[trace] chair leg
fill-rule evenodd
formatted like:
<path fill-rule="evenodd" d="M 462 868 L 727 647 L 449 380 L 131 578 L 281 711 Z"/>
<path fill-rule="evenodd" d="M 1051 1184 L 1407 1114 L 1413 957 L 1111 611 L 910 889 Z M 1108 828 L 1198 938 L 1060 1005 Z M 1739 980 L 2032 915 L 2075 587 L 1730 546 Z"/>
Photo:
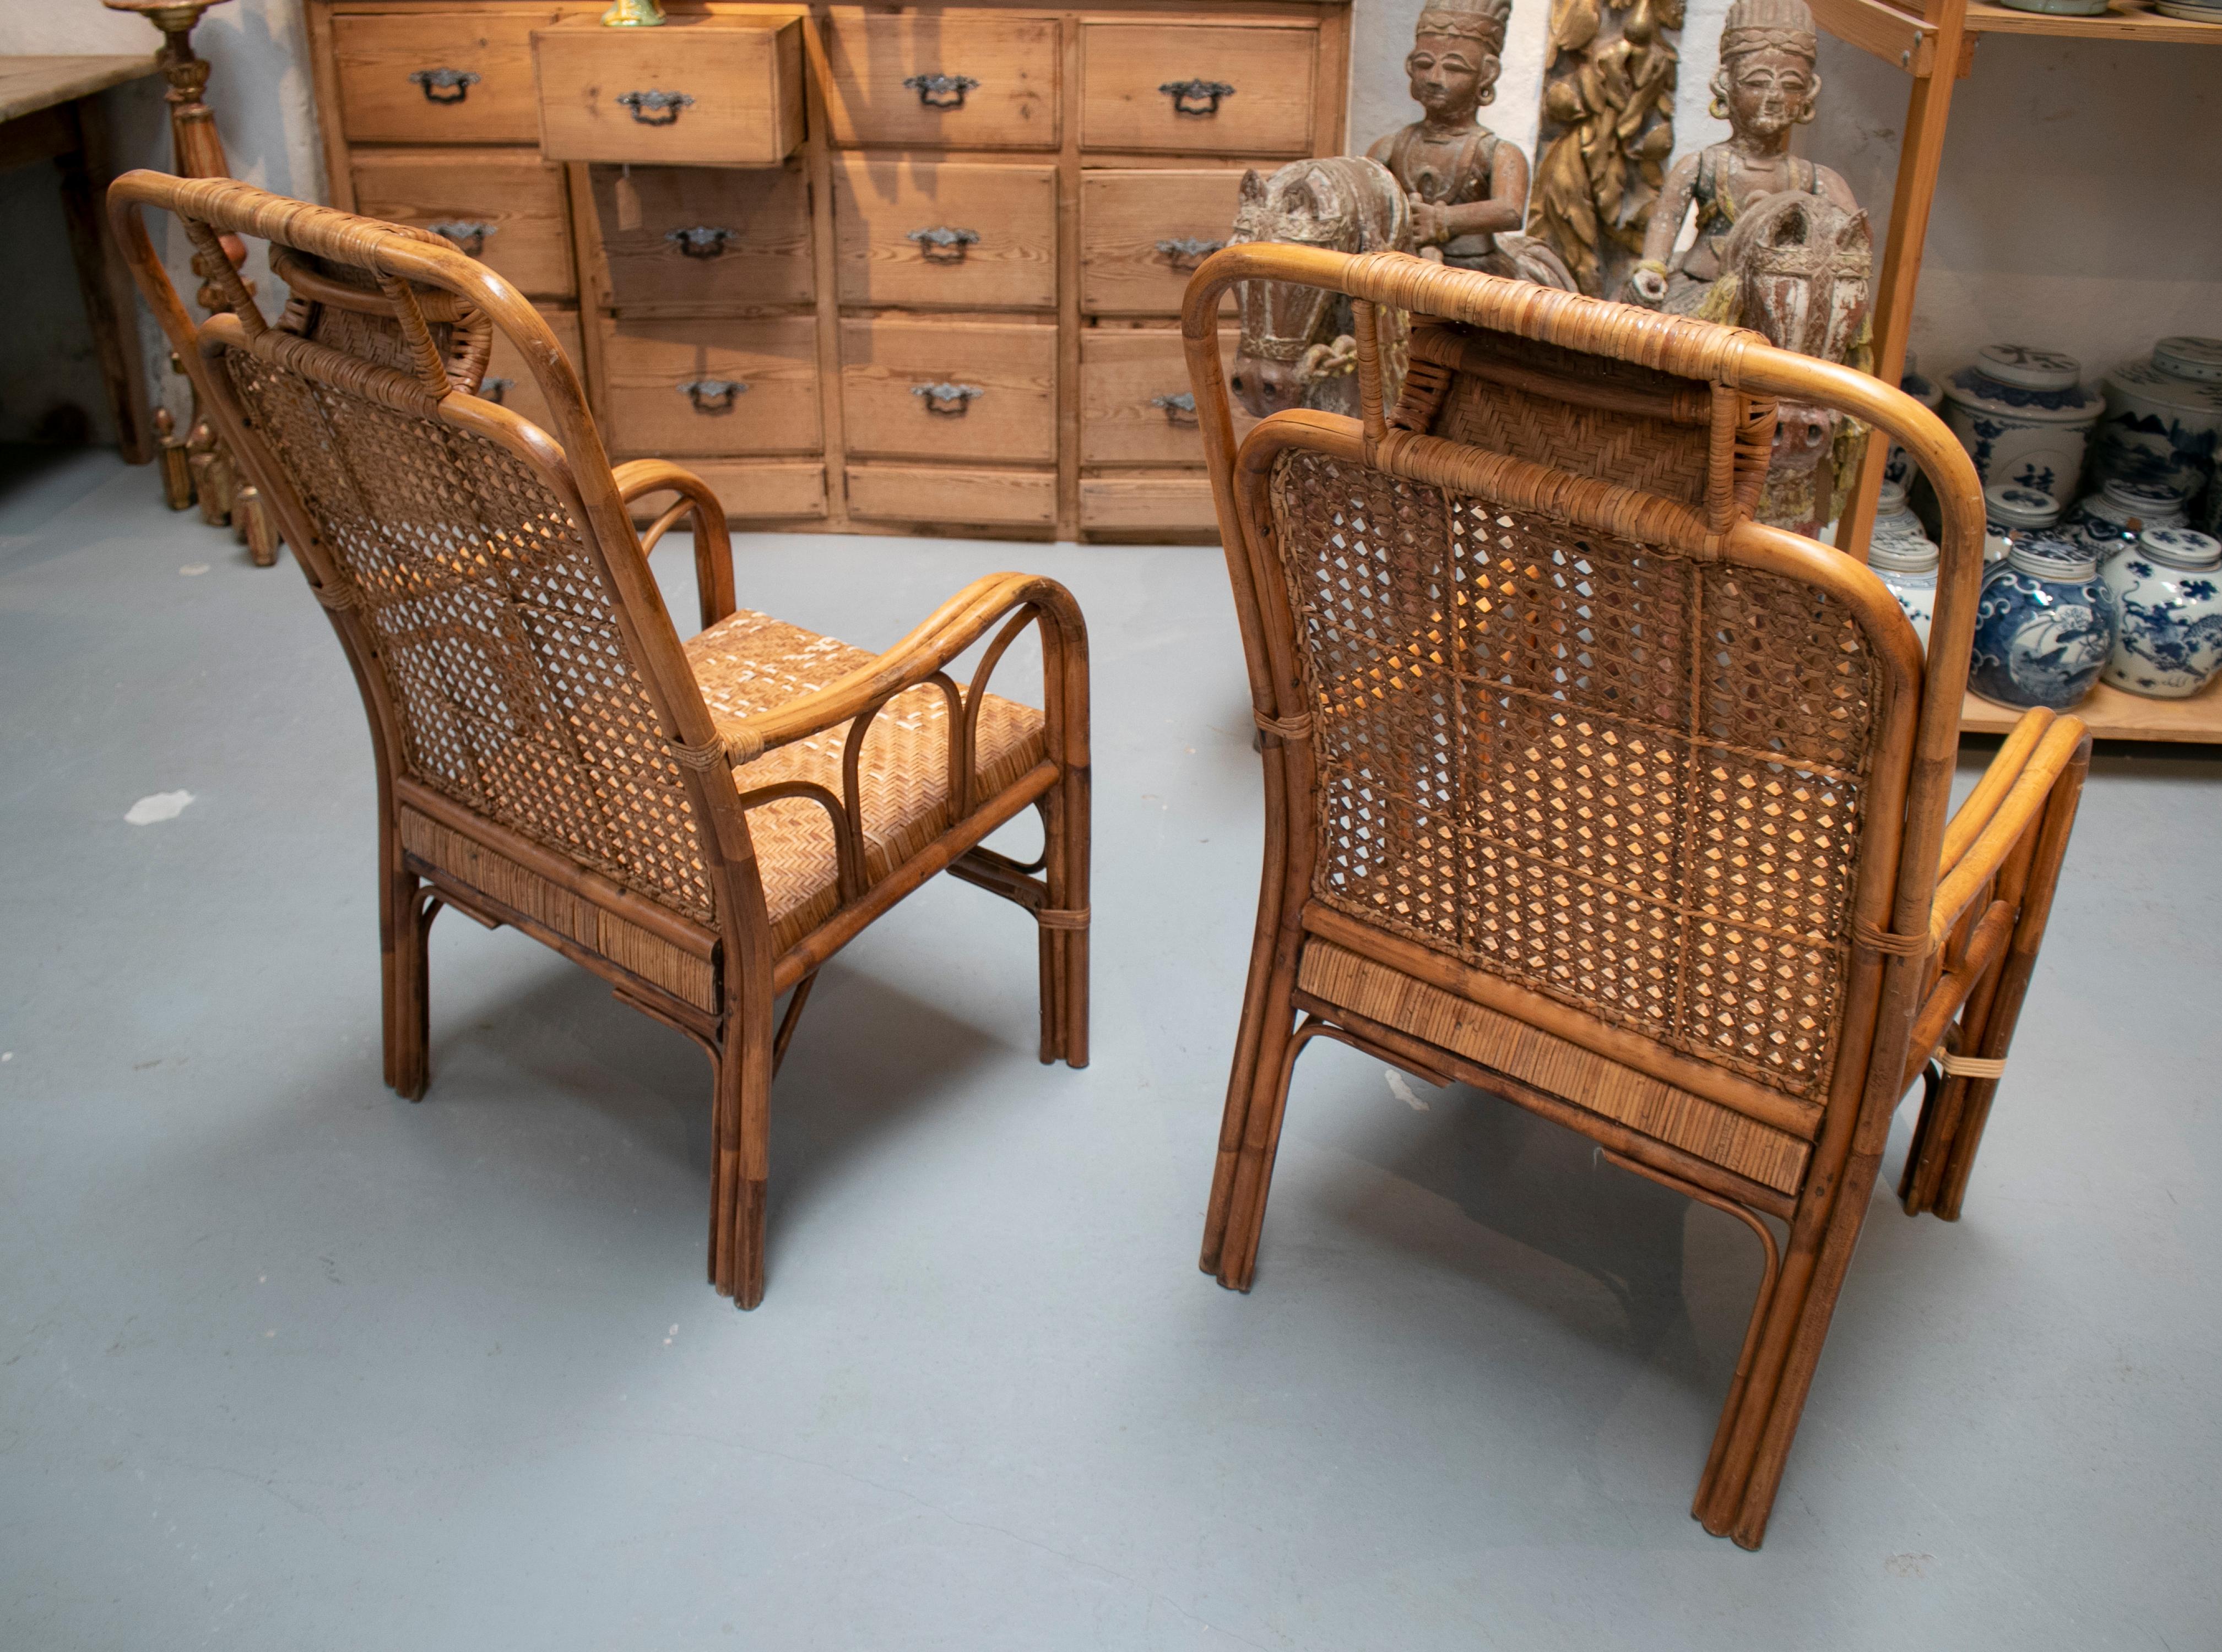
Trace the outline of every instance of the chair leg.
<path fill-rule="evenodd" d="M 1293 971 L 1276 970 L 1263 997 L 1264 1023 L 1255 1041 L 1256 1057 L 1242 1122 L 1240 1142 L 1230 1165 L 1224 1149 L 1221 1160 L 1230 1178 L 1216 1276 L 1222 1286 L 1247 1292 L 1252 1286 L 1266 1204 L 1296 1058 L 1307 1039 L 1293 1029 Z M 1230 1113 L 1237 1099 L 1230 1093 Z"/>
<path fill-rule="evenodd" d="M 1039 926 L 1040 991 L 1040 1059 L 1045 1065 L 1062 1059 L 1073 1069 L 1089 1065 L 1089 810 L 1086 775 L 1069 773 L 1043 803 L 1047 910 L 1057 916 Z"/>
<path fill-rule="evenodd" d="M 429 1011 L 428 939 L 430 924 L 441 904 L 430 888 L 411 874 L 392 864 L 382 880 L 380 918 L 385 1080 L 391 1088 L 407 1100 L 420 1100 L 429 1084 Z"/>
<path fill-rule="evenodd" d="M 764 1240 L 770 1093 L 775 1041 L 769 1001 L 758 1004 L 751 997 L 729 1015 L 725 1042 L 717 1061 L 712 1121 L 709 1279 L 719 1294 L 731 1297 L 739 1309 L 752 1309 L 761 1302 L 764 1288 Z"/>

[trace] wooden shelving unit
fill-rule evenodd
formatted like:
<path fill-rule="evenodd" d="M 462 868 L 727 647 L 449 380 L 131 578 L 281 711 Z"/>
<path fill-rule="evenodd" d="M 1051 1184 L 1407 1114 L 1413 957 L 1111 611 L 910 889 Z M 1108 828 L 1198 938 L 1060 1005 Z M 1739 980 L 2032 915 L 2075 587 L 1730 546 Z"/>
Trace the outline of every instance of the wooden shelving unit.
<path fill-rule="evenodd" d="M 1903 367 L 1929 218 L 1939 177 L 1953 84 L 1972 72 L 1976 39 L 1986 33 L 2194 46 L 2222 46 L 2222 26 L 2162 16 L 2147 0 L 2115 0 L 2103 16 L 2068 16 L 2021 11 L 1975 0 L 1808 0 L 1817 23 L 1831 34 L 1907 72 L 1912 83 L 1874 316 L 1874 372 L 1887 383 L 1896 383 Z M 2187 700 L 2158 702 L 2100 686 L 2077 711 L 2100 738 L 2222 743 L 2222 694 L 2213 687 Z M 1870 441 L 1856 489 L 1836 536 L 1838 546 L 1863 557 L 1872 526 L 1887 444 Z M 2015 715 L 1968 696 L 1962 725 L 1969 732 L 2002 732 Z"/>

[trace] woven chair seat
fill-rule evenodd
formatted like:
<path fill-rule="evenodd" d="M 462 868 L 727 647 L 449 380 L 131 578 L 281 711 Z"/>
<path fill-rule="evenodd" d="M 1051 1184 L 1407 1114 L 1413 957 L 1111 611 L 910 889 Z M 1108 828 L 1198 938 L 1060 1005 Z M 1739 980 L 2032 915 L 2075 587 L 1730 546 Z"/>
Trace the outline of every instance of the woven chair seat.
<path fill-rule="evenodd" d="M 954 822 L 948 773 L 948 701 L 936 687 L 924 684 L 896 696 L 880 710 L 865 735 L 858 770 L 866 879 L 876 883 L 946 831 Z M 872 662 L 873 654 L 744 609 L 684 644 L 706 704 L 720 720 L 767 711 Z M 753 808 L 748 817 L 776 953 L 793 947 L 838 907 L 838 854 L 832 817 L 824 805 L 807 798 L 785 797 Z M 1046 759 L 1048 749 L 1041 711 L 990 694 L 979 710 L 973 801 L 997 794 Z M 781 783 L 807 782 L 842 797 L 844 754 L 851 724 L 845 723 L 768 754 L 733 773 L 743 794 Z"/>

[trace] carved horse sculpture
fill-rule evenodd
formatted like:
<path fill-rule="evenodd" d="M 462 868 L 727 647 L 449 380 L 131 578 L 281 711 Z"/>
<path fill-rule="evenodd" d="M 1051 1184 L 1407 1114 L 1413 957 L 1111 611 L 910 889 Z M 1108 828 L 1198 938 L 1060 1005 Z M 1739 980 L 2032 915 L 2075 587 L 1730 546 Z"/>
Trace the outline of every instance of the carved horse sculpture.
<path fill-rule="evenodd" d="M 1357 350 L 1350 299 L 1320 287 L 1251 281 L 1239 289 L 1242 333 L 1229 385 L 1246 409 L 1256 417 L 1301 406 L 1357 416 Z M 1393 174 L 1378 162 L 1361 158 L 1334 157 L 1296 161 L 1264 178 L 1252 169 L 1244 175 L 1230 244 L 1264 241 L 1296 243 L 1348 253 L 1412 249 L 1409 203 Z M 1384 395 L 1393 399 L 1403 379 L 1404 322 L 1401 313 L 1383 314 Z"/>
<path fill-rule="evenodd" d="M 1786 191 L 1761 197 L 1747 206 L 1723 244 L 1723 274 L 1708 295 L 1699 317 L 1751 328 L 1777 346 L 1823 360 L 1858 367 L 1866 366 L 1873 259 L 1869 228 L 1864 211 L 1847 212 L 1820 194 Z M 1760 521 L 1813 536 L 1836 515 L 1839 492 L 1855 472 L 1866 431 L 1832 410 L 1785 402 L 1779 408 L 1771 467 L 1755 514 Z"/>

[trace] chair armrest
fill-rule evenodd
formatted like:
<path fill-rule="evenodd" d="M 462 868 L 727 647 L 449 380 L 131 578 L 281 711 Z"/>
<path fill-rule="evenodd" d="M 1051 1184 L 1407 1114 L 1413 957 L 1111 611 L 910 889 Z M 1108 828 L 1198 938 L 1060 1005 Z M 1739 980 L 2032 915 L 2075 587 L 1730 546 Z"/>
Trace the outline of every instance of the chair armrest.
<path fill-rule="evenodd" d="M 1045 674 L 1053 699 L 1073 686 L 1058 681 L 1060 666 L 1071 663 L 1085 670 L 1085 625 L 1076 601 L 1060 584 L 1039 576 L 1008 573 L 986 575 L 947 600 L 913 631 L 874 660 L 825 685 L 776 707 L 744 718 L 714 717 L 730 761 L 737 767 L 771 750 L 852 720 L 904 690 L 929 681 L 1001 620 L 1018 615 L 985 660 L 972 685 L 976 700 L 1001 649 L 1026 623 L 1039 618 L 1045 626 Z M 1083 752 L 1058 754 L 1060 762 L 1086 762 Z M 1084 731 L 1084 717 L 1069 724 Z"/>
<path fill-rule="evenodd" d="M 694 515 L 694 556 L 703 629 L 733 614 L 736 605 L 731 542 L 723 504 L 707 483 L 682 466 L 664 460 L 642 459 L 613 466 L 612 474 L 622 501 L 629 504 L 647 495 L 666 491 L 676 492 L 680 498 L 659 516 L 641 537 L 641 549 L 644 559 L 681 516 Z"/>
<path fill-rule="evenodd" d="M 1930 927 L 1930 948 L 1940 950 L 1970 903 L 1999 871 L 2020 839 L 2039 822 L 2056 783 L 2088 738 L 2081 719 L 2032 710 L 2018 723 L 1971 795 L 1947 825 Z"/>

